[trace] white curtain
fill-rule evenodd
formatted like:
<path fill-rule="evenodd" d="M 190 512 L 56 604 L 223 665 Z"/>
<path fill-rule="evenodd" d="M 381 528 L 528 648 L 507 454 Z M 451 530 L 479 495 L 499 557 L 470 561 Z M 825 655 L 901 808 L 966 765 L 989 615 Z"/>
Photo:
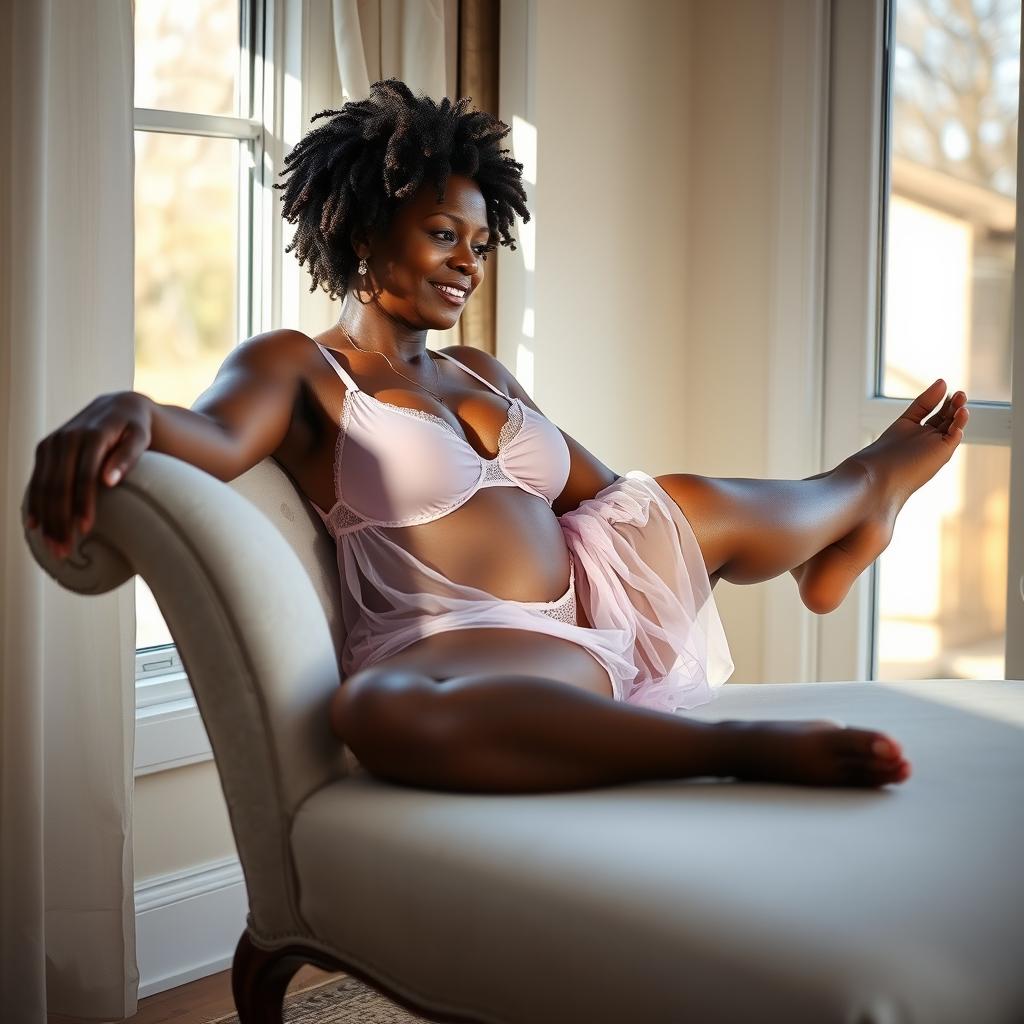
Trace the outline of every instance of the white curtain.
<path fill-rule="evenodd" d="M 416 94 L 424 93 L 436 101 L 445 96 L 456 99 L 457 77 L 459 0 L 333 0 L 333 28 L 342 102 L 368 98 L 372 82 L 392 77 L 399 78 Z M 450 331 L 427 331 L 426 347 L 433 349 L 461 343 L 460 324 Z"/>
<path fill-rule="evenodd" d="M 405 82 L 414 93 L 425 93 L 436 101 L 445 96 L 456 98 L 459 0 L 333 0 L 333 21 L 335 44 L 343 102 L 367 98 L 373 81 L 395 77 Z"/>
<path fill-rule="evenodd" d="M 133 9 L 130 0 L 7 0 L 0 4 L 0 457 L 0 876 L 0 1018 L 12 1024 L 39 1024 L 56 1013 L 99 1021 L 119 1021 L 138 1009 L 132 836 L 135 610 L 132 584 L 106 595 L 80 596 L 61 588 L 35 563 L 25 540 L 20 508 L 34 466 L 36 444 L 101 393 L 132 388 L 134 367 L 133 104 Z"/>

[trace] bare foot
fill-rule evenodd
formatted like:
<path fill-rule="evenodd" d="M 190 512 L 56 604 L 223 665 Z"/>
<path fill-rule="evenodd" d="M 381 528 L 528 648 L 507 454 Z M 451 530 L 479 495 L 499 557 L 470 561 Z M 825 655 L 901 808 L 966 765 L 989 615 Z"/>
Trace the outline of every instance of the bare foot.
<path fill-rule="evenodd" d="M 945 390 L 945 381 L 939 379 L 915 399 L 904 413 L 893 422 L 874 442 L 848 459 L 864 466 L 878 489 L 879 505 L 893 508 L 895 515 L 910 496 L 947 463 L 963 438 L 969 412 L 966 408 L 967 394 L 959 391 L 947 398 L 940 409 L 925 422 L 924 417 L 932 410 Z"/>
<path fill-rule="evenodd" d="M 922 420 L 946 388 L 941 378 L 922 393 L 873 443 L 845 461 L 860 465 L 868 475 L 877 496 L 871 513 L 849 533 L 811 558 L 794 572 L 804 604 L 821 615 L 837 608 L 859 574 L 880 556 L 891 542 L 896 518 L 909 496 L 932 477 L 948 461 L 964 436 L 963 429 L 969 417 L 966 394 L 960 390 L 946 399 L 941 408 L 927 420 Z"/>
<path fill-rule="evenodd" d="M 727 756 L 725 772 L 740 780 L 792 783 L 816 786 L 875 787 L 905 781 L 910 775 L 910 767 L 896 742 L 882 732 L 842 726 L 828 719 L 822 720 L 773 722 L 732 720 L 720 723 L 735 734 L 735 749 Z"/>

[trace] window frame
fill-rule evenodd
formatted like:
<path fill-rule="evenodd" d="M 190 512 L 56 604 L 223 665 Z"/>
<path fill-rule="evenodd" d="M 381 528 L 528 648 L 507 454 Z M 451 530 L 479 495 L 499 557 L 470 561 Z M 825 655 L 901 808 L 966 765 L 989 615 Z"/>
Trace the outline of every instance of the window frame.
<path fill-rule="evenodd" d="M 836 465 L 883 430 L 909 403 L 877 395 L 878 365 L 884 309 L 883 262 L 889 176 L 888 105 L 883 109 L 891 72 L 895 6 L 888 0 L 833 0 L 830 19 L 829 142 L 825 285 L 823 454 L 826 467 Z M 878 561 L 856 581 L 843 606 L 819 620 L 817 678 L 824 680 L 873 679 L 876 675 L 877 647 Z M 1013 330 L 1014 364 L 1010 404 L 970 400 L 971 420 L 963 444 L 1008 446 L 1011 450 L 1010 523 L 1024 521 L 1024 422 L 1012 423 L 1012 397 L 1024 394 L 1024 317 L 1015 317 Z M 1020 530 L 1010 530 L 1007 584 L 1006 678 L 1024 678 L 1024 542 Z M 1024 311 L 1024 254 L 1018 229 L 1014 273 L 1015 309 Z M 1018 182 L 1022 184 L 1024 160 L 1018 126 Z M 1024 188 L 1017 187 L 1017 223 L 1021 226 Z"/>

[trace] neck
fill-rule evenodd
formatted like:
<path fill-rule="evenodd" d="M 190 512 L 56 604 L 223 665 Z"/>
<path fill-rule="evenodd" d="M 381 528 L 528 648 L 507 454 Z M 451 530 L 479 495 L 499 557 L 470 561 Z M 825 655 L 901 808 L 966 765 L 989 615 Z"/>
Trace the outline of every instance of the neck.
<path fill-rule="evenodd" d="M 347 342 L 346 332 L 354 340 L 356 347 L 362 350 L 382 353 L 393 362 L 400 362 L 410 366 L 415 366 L 429 359 L 426 346 L 427 330 L 419 328 L 413 328 L 394 317 L 375 302 L 365 304 L 357 300 L 350 291 L 345 297 L 338 322 L 338 330 Z"/>

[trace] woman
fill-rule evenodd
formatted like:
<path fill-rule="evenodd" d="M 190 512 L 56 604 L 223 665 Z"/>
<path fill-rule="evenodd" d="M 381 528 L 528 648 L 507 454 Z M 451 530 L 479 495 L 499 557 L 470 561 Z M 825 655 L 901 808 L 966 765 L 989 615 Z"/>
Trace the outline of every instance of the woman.
<path fill-rule="evenodd" d="M 516 214 L 529 221 L 518 164 L 498 145 L 510 128 L 462 100 L 437 104 L 393 79 L 374 84 L 369 99 L 347 104 L 301 140 L 287 160 L 283 215 L 298 227 L 293 245 L 316 286 L 344 299 L 338 323 L 313 339 L 287 328 L 252 338 L 228 355 L 214 383 L 189 410 L 160 405 L 132 391 L 102 396 L 39 445 L 30 491 L 30 517 L 65 555 L 75 526 L 83 536 L 91 529 L 98 479 L 113 487 L 147 447 L 177 456 L 229 481 L 272 454 L 315 508 L 337 543 L 347 641 L 341 658 L 344 681 L 331 706 L 332 728 L 372 773 L 409 785 L 489 791 L 557 790 L 626 780 L 708 775 L 823 785 L 878 786 L 907 779 L 910 768 L 893 739 L 830 721 L 698 723 L 674 712 L 706 703 L 733 668 L 711 591 L 718 579 L 747 584 L 792 571 L 806 605 L 820 614 L 839 606 L 854 579 L 889 543 L 895 518 L 907 497 L 945 464 L 963 436 L 966 396 L 959 391 L 925 422 L 946 388 L 937 380 L 875 442 L 828 473 L 799 482 L 615 473 L 549 421 L 502 363 L 480 350 L 459 345 L 431 354 L 425 332 L 454 327 L 497 242 L 516 248 L 509 230 Z"/>

